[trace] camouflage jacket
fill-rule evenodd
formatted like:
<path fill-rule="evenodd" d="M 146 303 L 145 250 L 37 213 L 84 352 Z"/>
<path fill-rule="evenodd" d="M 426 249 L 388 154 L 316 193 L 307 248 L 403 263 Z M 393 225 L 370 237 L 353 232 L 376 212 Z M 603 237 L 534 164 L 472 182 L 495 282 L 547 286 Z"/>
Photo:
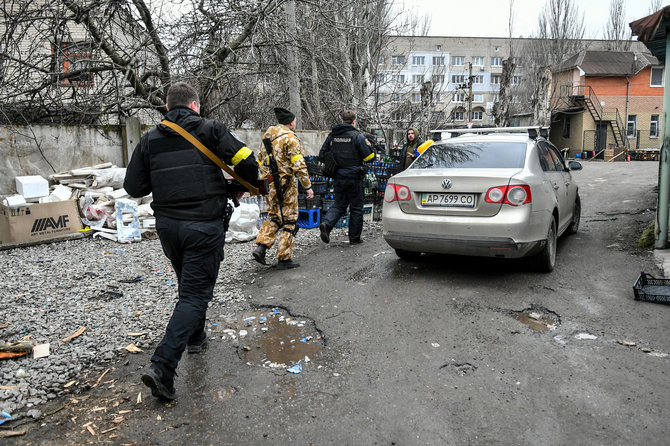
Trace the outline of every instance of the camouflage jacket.
<path fill-rule="evenodd" d="M 275 158 L 277 163 L 282 185 L 286 186 L 293 183 L 293 176 L 297 177 L 301 184 L 305 189 L 309 189 L 311 184 L 304 156 L 304 150 L 298 138 L 293 131 L 284 125 L 279 125 L 269 127 L 263 136 L 263 139 L 268 138 L 272 141 L 272 146 Z M 267 178 L 270 174 L 270 169 L 267 154 L 264 146 L 261 142 L 257 158 L 260 165 L 260 170 L 259 174 L 261 178 Z"/>

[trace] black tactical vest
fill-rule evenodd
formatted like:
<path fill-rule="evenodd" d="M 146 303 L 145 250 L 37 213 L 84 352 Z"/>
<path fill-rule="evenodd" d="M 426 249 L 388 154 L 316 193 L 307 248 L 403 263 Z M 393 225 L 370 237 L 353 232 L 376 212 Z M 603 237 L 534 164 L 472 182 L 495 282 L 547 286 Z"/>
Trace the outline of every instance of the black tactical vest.
<path fill-rule="evenodd" d="M 356 149 L 355 142 L 356 138 L 359 134 L 359 132 L 353 129 L 333 137 L 332 142 L 332 148 L 334 157 L 339 167 L 349 167 L 363 165 L 358 151 Z"/>

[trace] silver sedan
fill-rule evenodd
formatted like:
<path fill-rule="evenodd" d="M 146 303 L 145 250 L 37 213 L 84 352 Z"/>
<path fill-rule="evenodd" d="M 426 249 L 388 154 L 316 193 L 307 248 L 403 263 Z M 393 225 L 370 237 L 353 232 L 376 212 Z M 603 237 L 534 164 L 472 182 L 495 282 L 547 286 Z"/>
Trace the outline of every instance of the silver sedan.
<path fill-rule="evenodd" d="M 551 272 L 555 265 L 557 236 L 578 232 L 581 206 L 577 185 L 570 172 L 582 168 L 580 163 L 572 161 L 567 165 L 557 149 L 548 140 L 525 128 L 524 133 L 506 133 L 501 129 L 491 129 L 489 134 L 465 134 L 432 144 L 414 162 L 408 169 L 390 178 L 386 186 L 383 208 L 383 236 L 399 257 L 406 259 L 417 258 L 422 252 L 477 256 L 512 258 L 535 256 L 535 264 L 540 271 Z"/>

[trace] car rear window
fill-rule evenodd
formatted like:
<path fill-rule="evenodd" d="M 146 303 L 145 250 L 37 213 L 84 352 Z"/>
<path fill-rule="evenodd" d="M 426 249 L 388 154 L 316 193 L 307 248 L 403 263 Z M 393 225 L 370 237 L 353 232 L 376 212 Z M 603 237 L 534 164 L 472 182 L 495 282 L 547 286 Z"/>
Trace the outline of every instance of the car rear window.
<path fill-rule="evenodd" d="M 447 168 L 522 168 L 524 164 L 527 144 L 519 142 L 462 142 L 450 141 L 437 143 L 429 146 L 419 158 L 411 165 L 410 169 Z"/>

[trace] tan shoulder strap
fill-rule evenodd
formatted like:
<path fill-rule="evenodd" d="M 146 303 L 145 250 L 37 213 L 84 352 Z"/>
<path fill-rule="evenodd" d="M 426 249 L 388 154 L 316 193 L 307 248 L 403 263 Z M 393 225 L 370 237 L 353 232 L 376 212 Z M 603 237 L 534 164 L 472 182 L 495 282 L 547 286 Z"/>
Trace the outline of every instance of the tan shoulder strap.
<path fill-rule="evenodd" d="M 237 181 L 247 189 L 249 190 L 250 195 L 258 195 L 259 189 L 243 179 L 238 175 L 218 157 L 195 137 L 187 131 L 177 124 L 167 120 L 163 120 L 161 124 L 166 125 L 178 133 L 197 148 L 218 166 L 233 177 Z"/>

